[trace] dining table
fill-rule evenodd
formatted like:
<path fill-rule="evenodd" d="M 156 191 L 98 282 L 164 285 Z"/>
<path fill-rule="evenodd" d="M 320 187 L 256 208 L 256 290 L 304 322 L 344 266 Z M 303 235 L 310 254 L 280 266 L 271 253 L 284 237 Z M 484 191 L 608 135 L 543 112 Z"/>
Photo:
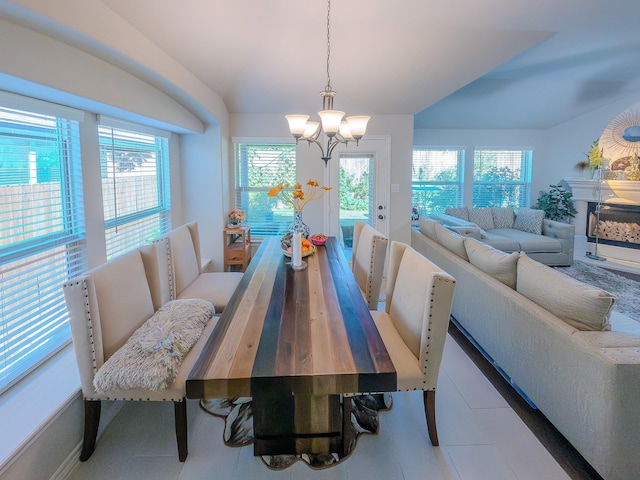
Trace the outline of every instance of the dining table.
<path fill-rule="evenodd" d="M 252 397 L 254 440 L 254 455 L 311 454 L 328 454 L 345 451 L 352 440 L 346 427 L 351 418 L 350 401 L 344 400 L 352 395 L 397 391 L 396 372 L 338 240 L 333 236 L 303 259 L 305 268 L 293 268 L 291 260 L 282 249 L 279 237 L 264 238 L 189 375 L 186 381 L 186 398 L 196 399 Z"/>

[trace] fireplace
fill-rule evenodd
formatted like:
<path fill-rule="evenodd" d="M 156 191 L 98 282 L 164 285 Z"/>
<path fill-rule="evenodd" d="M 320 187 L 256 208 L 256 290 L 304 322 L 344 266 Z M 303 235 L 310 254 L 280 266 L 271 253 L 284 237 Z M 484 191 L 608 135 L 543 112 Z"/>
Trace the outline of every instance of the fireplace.
<path fill-rule="evenodd" d="M 598 243 L 608 245 L 625 248 L 640 249 L 640 205 L 619 204 L 605 203 L 600 205 L 599 218 L 598 222 L 598 203 L 594 202 L 588 202 L 587 209 L 586 233 L 588 242 L 596 242 L 596 227 L 598 235 Z"/>

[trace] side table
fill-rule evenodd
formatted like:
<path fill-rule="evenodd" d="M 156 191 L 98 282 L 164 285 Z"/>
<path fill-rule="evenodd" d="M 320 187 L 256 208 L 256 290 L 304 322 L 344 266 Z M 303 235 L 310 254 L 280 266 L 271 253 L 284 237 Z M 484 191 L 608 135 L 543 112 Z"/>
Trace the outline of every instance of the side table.
<path fill-rule="evenodd" d="M 242 226 L 233 228 L 223 228 L 224 252 L 224 271 L 232 271 L 234 266 L 238 266 L 239 271 L 245 271 L 251 258 L 251 235 L 249 226 Z"/>

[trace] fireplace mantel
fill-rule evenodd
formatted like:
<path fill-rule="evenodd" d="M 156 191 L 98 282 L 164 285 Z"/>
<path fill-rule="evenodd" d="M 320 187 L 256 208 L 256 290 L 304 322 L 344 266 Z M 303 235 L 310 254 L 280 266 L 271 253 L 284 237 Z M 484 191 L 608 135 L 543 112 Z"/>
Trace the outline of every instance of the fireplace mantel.
<path fill-rule="evenodd" d="M 602 203 L 610 203 L 640 205 L 640 181 L 622 180 L 600 180 L 588 179 L 580 177 L 566 177 L 564 180 L 571 188 L 574 200 L 591 201 L 598 202 L 598 189 L 600 185 L 602 195 L 601 199 Z"/>

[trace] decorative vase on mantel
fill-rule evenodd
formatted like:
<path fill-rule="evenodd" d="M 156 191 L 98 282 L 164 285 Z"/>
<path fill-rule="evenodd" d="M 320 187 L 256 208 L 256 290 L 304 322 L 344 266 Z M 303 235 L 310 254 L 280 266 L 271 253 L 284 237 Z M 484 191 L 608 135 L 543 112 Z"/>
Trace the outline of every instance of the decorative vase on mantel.
<path fill-rule="evenodd" d="M 302 210 L 294 210 L 294 221 L 288 226 L 287 232 L 292 234 L 297 232 L 301 234 L 303 238 L 308 238 L 310 234 L 310 228 L 303 222 L 302 217 Z"/>

